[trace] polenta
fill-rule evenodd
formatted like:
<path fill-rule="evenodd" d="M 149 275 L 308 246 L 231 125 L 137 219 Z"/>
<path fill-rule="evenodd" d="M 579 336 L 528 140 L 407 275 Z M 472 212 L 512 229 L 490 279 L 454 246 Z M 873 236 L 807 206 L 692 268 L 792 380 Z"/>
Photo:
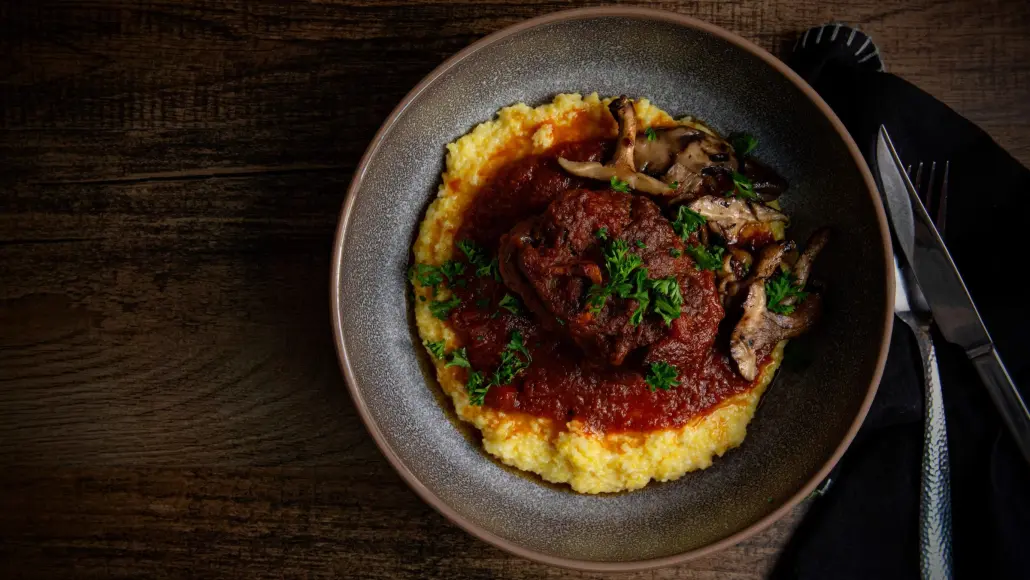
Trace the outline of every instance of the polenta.
<path fill-rule="evenodd" d="M 480 430 L 484 449 L 507 464 L 586 494 L 632 490 L 711 466 L 714 458 L 741 444 L 760 399 L 781 363 L 785 341 L 814 322 L 819 299 L 803 290 L 807 274 L 798 267 L 815 254 L 797 256 L 783 236 L 789 220 L 745 173 L 753 143 L 731 144 L 692 118 L 676 119 L 644 99 L 602 99 L 597 95 L 560 94 L 550 103 L 533 108 L 521 103 L 509 107 L 447 146 L 446 167 L 437 197 L 428 208 L 413 249 L 414 308 L 419 333 L 434 362 L 439 384 L 453 402 L 458 416 Z M 742 317 L 729 336 L 717 328 L 729 314 Z M 792 333 L 776 330 L 775 322 L 797 324 Z"/>

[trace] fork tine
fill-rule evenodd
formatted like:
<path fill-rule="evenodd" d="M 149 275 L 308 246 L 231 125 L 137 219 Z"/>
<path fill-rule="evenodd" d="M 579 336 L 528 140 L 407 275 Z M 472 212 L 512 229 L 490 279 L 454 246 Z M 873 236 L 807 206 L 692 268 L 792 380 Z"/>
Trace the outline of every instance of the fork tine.
<path fill-rule="evenodd" d="M 937 212 L 936 210 L 935 224 L 942 239 L 944 238 L 945 232 L 946 217 L 948 193 L 949 176 L 950 172 L 950 161 L 946 161 L 944 167 L 944 173 L 941 186 L 938 193 Z"/>
<path fill-rule="evenodd" d="M 934 208 L 939 199 L 939 194 L 935 195 L 935 183 L 936 163 L 935 161 L 931 163 L 925 193 L 923 196 L 923 201 L 928 213 L 932 216 L 935 212 Z"/>
<path fill-rule="evenodd" d="M 919 162 L 916 170 L 915 177 L 912 181 L 915 188 L 922 198 L 922 193 L 923 189 L 922 184 L 923 162 Z"/>

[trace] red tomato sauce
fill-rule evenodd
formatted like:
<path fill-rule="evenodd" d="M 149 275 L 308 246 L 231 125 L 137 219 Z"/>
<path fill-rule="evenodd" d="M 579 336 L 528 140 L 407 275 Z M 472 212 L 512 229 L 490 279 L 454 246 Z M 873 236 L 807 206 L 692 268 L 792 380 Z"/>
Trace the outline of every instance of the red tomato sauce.
<path fill-rule="evenodd" d="M 616 368 L 603 361 L 589 360 L 575 344 L 542 328 L 528 313 L 514 314 L 498 305 L 509 289 L 492 277 L 477 277 L 469 267 L 463 286 L 453 288 L 462 304 L 450 313 L 449 321 L 459 336 L 473 368 L 488 374 L 500 364 L 500 358 L 514 331 L 520 331 L 533 362 L 509 384 L 490 388 L 483 403 L 489 408 L 555 419 L 560 425 L 575 418 L 599 432 L 646 431 L 680 426 L 709 411 L 729 397 L 746 391 L 754 386 L 736 373 L 725 339 L 717 339 L 704 356 L 665 356 L 665 360 L 678 369 L 680 386 L 652 392 L 644 379 L 646 371 L 642 356 L 630 357 Z M 556 163 L 559 156 L 578 161 L 600 161 L 610 155 L 614 140 L 589 140 L 559 145 L 546 153 L 517 160 L 499 169 L 470 204 L 455 240 L 472 240 L 496 257 L 499 238 L 520 221 L 542 212 L 555 197 L 571 188 L 604 188 L 603 183 L 570 176 Z M 670 340 L 683 342 L 682 352 L 698 352 L 689 346 L 695 337 L 670 334 Z M 676 345 L 665 344 L 662 352 L 676 353 Z M 455 247 L 456 259 L 464 255 Z M 721 309 L 711 315 L 721 317 Z"/>

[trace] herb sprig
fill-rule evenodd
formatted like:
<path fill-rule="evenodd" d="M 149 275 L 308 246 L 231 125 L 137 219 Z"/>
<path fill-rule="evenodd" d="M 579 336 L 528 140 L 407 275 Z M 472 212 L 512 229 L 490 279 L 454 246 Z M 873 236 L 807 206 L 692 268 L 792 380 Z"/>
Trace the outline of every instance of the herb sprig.
<path fill-rule="evenodd" d="M 728 196 L 735 196 L 741 199 L 752 201 L 756 201 L 760 199 L 758 195 L 754 190 L 753 182 L 749 178 L 738 172 L 732 171 L 732 177 L 734 188 L 723 195 Z"/>
<path fill-rule="evenodd" d="M 616 240 L 606 246 L 604 251 L 605 265 L 609 275 L 607 284 L 593 284 L 588 292 L 587 303 L 591 313 L 596 314 L 600 312 L 609 297 L 637 300 L 637 305 L 630 318 L 630 324 L 638 326 L 649 311 L 660 315 L 668 326 L 679 315 L 683 300 L 678 282 L 674 276 L 655 280 L 649 278 L 649 270 L 643 267 L 643 259 L 638 255 L 630 252 L 628 244 L 622 240 Z"/>
<path fill-rule="evenodd" d="M 627 193 L 631 190 L 628 183 L 624 181 L 620 180 L 615 176 L 610 177 L 610 188 L 616 192 Z"/>
<path fill-rule="evenodd" d="M 685 242 L 691 233 L 696 231 L 707 222 L 707 219 L 701 214 L 681 205 L 678 209 L 676 217 L 672 224 L 674 230 Z"/>
<path fill-rule="evenodd" d="M 512 334 L 509 342 L 501 353 L 501 362 L 497 369 L 488 377 L 479 371 L 470 370 L 466 384 L 466 389 L 471 405 L 481 406 L 484 402 L 487 393 L 491 387 L 510 384 L 516 376 L 528 368 L 532 361 L 532 357 L 525 345 L 522 334 L 516 329 Z"/>
<path fill-rule="evenodd" d="M 686 253 L 695 261 L 696 268 L 700 270 L 716 270 L 722 267 L 723 261 L 724 248 L 720 246 L 714 245 L 709 249 L 701 245 L 688 245 L 685 249 Z"/>
<path fill-rule="evenodd" d="M 665 390 L 669 390 L 674 387 L 679 386 L 680 382 L 676 380 L 678 377 L 678 369 L 666 362 L 660 361 L 651 364 L 645 378 L 645 382 L 653 393 L 658 389 Z"/>
<path fill-rule="evenodd" d="M 741 133 L 731 136 L 731 143 L 738 157 L 743 157 L 751 153 L 758 146 L 758 139 L 750 134 L 744 133 Z"/>
<path fill-rule="evenodd" d="M 457 242 L 458 247 L 465 255 L 468 261 L 475 269 L 475 275 L 479 277 L 493 277 L 495 281 L 500 281 L 499 265 L 496 258 L 491 258 L 485 249 L 470 240 L 462 240 Z"/>
<path fill-rule="evenodd" d="M 805 300 L 809 293 L 797 286 L 793 277 L 785 272 L 781 272 L 765 281 L 765 289 L 767 297 L 767 309 L 772 312 L 785 315 L 792 314 L 795 310 L 796 304 Z M 783 303 L 790 297 L 796 298 L 794 302 L 786 304 Z"/>

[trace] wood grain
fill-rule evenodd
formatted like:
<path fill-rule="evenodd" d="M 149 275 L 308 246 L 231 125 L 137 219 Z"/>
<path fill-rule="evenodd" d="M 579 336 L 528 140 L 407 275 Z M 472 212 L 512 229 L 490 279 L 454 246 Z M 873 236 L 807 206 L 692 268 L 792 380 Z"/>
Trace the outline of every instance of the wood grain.
<path fill-rule="evenodd" d="M 425 507 L 393 474 L 356 417 L 338 370 L 329 327 L 328 268 L 335 221 L 350 175 L 367 143 L 389 111 L 425 73 L 475 39 L 522 19 L 583 3 L 534 0 L 286 3 L 275 0 L 137 0 L 34 2 L 16 0 L 0 4 L 0 253 L 0 556 L 6 577 L 358 576 L 363 577 L 585 577 L 513 559 L 468 536 Z M 1023 1 L 771 0 L 752 2 L 703 1 L 641 3 L 686 13 L 734 30 L 780 55 L 790 48 L 799 30 L 832 19 L 858 24 L 878 41 L 889 69 L 918 84 L 979 124 L 1024 163 L 1030 162 L 1030 6 Z M 756 577 L 768 569 L 800 513 L 722 555 L 653 574 L 659 578 Z"/>

